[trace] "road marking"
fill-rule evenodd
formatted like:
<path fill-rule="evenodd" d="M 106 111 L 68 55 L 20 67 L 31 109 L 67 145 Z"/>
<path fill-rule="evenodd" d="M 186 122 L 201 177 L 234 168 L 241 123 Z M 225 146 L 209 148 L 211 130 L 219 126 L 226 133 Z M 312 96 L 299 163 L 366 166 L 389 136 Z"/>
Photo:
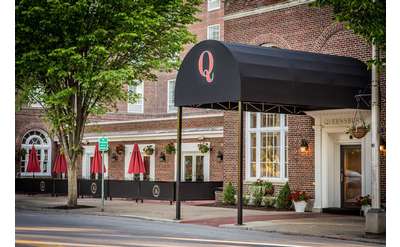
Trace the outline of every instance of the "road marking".
<path fill-rule="evenodd" d="M 58 242 L 48 241 L 50 242 L 45 241 L 29 240 L 16 240 L 16 244 L 40 245 L 53 246 L 72 246 L 91 247 L 121 247 L 121 245 L 105 245 L 93 244 L 75 243 Z"/>
<path fill-rule="evenodd" d="M 74 228 L 56 227 L 15 227 L 15 230 L 18 231 L 47 231 L 66 232 L 79 232 L 83 231 L 88 232 L 98 232 L 103 231 L 103 229 L 85 228 Z"/>

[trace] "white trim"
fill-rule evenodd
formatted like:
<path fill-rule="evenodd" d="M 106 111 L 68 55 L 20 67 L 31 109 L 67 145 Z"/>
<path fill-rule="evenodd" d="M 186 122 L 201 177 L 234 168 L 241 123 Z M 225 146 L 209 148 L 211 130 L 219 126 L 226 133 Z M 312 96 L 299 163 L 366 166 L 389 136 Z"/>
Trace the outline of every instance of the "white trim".
<path fill-rule="evenodd" d="M 218 39 L 213 39 L 216 40 L 221 40 L 221 29 L 220 24 L 211 24 L 213 25 L 208 25 L 207 28 L 207 39 L 211 39 L 210 36 L 210 28 L 218 27 Z"/>
<path fill-rule="evenodd" d="M 222 0 L 218 0 L 218 6 L 214 7 L 215 8 L 210 8 L 210 0 L 207 0 L 207 11 L 209 12 L 220 9 L 221 1 Z"/>
<path fill-rule="evenodd" d="M 176 79 L 169 79 L 171 80 L 167 80 L 167 113 L 176 113 L 177 111 L 177 109 L 174 105 L 171 110 L 170 107 L 170 89 L 171 91 L 170 85 L 171 81 L 172 83 L 173 81 L 176 86 L 175 82 L 176 84 Z M 174 88 L 175 90 L 175 85 Z"/>
<path fill-rule="evenodd" d="M 145 101 L 144 94 L 144 82 L 138 82 L 138 84 L 133 86 L 129 85 L 128 86 L 128 95 L 129 93 L 129 89 L 130 87 L 134 87 L 136 88 L 136 92 L 137 94 L 141 94 L 141 98 L 137 100 L 141 100 L 141 104 L 139 105 L 138 102 L 133 103 L 127 102 L 127 113 L 130 114 L 130 113 L 137 114 L 143 114 L 144 112 L 144 99 Z M 132 110 L 131 107 L 135 107 L 133 106 L 140 106 L 140 110 Z"/>
<path fill-rule="evenodd" d="M 44 150 L 47 150 L 48 160 L 47 168 L 47 172 L 34 172 L 36 173 L 28 172 L 20 172 L 20 176 L 23 177 L 27 176 L 28 177 L 33 176 L 33 174 L 36 176 L 51 176 L 52 168 L 52 142 L 48 134 L 44 131 L 40 129 L 32 129 L 28 131 L 22 136 L 22 140 L 28 133 L 35 131 L 39 132 L 44 135 L 45 139 L 46 137 L 47 144 L 43 145 L 36 145 L 35 143 L 35 147 L 37 150 L 41 150 L 40 159 L 40 167 L 42 171 L 42 169 L 44 160 L 41 158 L 44 157 Z M 23 148 L 26 150 L 25 161 L 25 170 L 27 167 L 29 157 L 29 153 L 33 145 L 31 144 L 25 144 L 28 143 L 33 137 L 33 136 L 29 136 L 26 141 L 26 143 L 21 143 L 21 148 Z M 38 137 L 42 139 L 40 136 L 35 136 Z"/>
<path fill-rule="evenodd" d="M 204 181 L 209 181 L 210 179 L 210 151 L 204 154 L 199 151 L 198 146 L 200 143 L 182 143 L 181 150 L 182 148 L 182 158 L 181 163 L 182 161 L 181 170 L 181 181 L 184 181 L 185 172 L 184 163 L 184 156 L 204 156 L 203 161 L 203 171 Z M 175 152 L 174 159 L 174 181 L 176 181 L 177 161 L 177 155 Z M 211 143 L 209 142 L 205 142 L 205 144 L 206 144 L 210 147 Z M 195 169 L 192 169 L 192 176 L 195 172 Z M 194 166 L 196 161 L 194 161 L 193 164 Z M 176 143 L 174 143 L 174 144 L 176 148 Z"/>
<path fill-rule="evenodd" d="M 256 128 L 250 128 L 250 112 L 246 112 L 246 139 L 245 164 L 246 162 L 245 171 L 245 181 L 252 182 L 256 181 L 258 179 L 279 183 L 282 183 L 288 181 L 285 166 L 286 159 L 285 152 L 285 139 L 287 135 L 288 127 L 283 125 L 286 123 L 284 114 L 280 114 L 280 127 L 261 127 L 261 118 L 260 120 L 261 113 L 257 113 L 256 118 Z M 280 155 L 279 164 L 279 173 L 280 177 L 261 177 L 261 171 L 260 167 L 261 153 L 260 149 L 261 147 L 261 133 L 267 131 L 280 132 L 280 149 L 279 157 Z M 256 168 L 256 177 L 250 177 L 251 163 L 250 137 L 251 133 L 256 133 Z"/>
<path fill-rule="evenodd" d="M 261 7 L 246 11 L 242 11 L 228 15 L 227 15 L 223 17 L 224 21 L 231 20 L 244 17 L 260 14 L 273 11 L 290 8 L 293 7 L 304 4 L 306 4 L 316 1 L 314 0 L 290 0 L 284 3 L 280 3 Z"/>
<path fill-rule="evenodd" d="M 84 134 L 83 141 L 96 142 L 99 137 L 103 136 L 107 137 L 111 141 L 128 141 L 157 140 L 161 140 L 176 139 L 176 129 L 173 130 L 166 130 L 163 132 L 156 132 L 156 131 L 149 133 L 144 133 L 136 132 L 116 134 L 110 133 L 90 133 L 91 135 Z M 182 139 L 203 138 L 223 138 L 223 127 L 218 128 L 203 130 L 199 129 L 189 130 L 183 130 Z"/>
<path fill-rule="evenodd" d="M 127 144 L 129 145 L 125 145 L 124 174 L 124 179 L 127 180 L 132 180 L 133 178 L 133 174 L 129 174 L 128 172 L 129 166 L 130 157 L 133 149 L 134 144 Z M 150 158 L 150 166 L 149 177 L 150 181 L 154 181 L 155 179 L 155 151 L 154 151 L 152 155 L 149 156 Z M 155 144 L 138 144 L 140 152 L 142 156 L 142 157 L 147 156 L 144 152 L 143 149 L 147 146 L 151 145 L 154 149 L 155 150 Z M 141 173 L 140 176 L 140 180 L 143 180 L 143 177 Z"/>
<path fill-rule="evenodd" d="M 331 207 L 340 207 L 341 205 L 340 156 L 340 146 L 354 144 L 361 145 L 362 173 L 362 195 L 371 194 L 371 135 L 370 131 L 363 139 L 350 139 L 345 132 L 351 123 L 355 109 L 342 109 L 340 110 L 331 110 L 306 112 L 306 114 L 312 116 L 315 121 L 314 132 L 315 130 L 315 162 L 314 166 L 315 172 L 315 193 L 314 210 L 319 212 L 322 208 Z M 361 110 L 364 119 L 368 124 L 370 121 L 370 110 Z"/>
<path fill-rule="evenodd" d="M 94 155 L 95 146 L 93 145 L 89 145 L 91 146 L 83 146 L 84 152 L 83 150 L 82 161 L 82 178 L 89 179 L 90 177 L 90 157 Z M 104 178 L 108 178 L 109 171 L 108 160 L 108 153 L 106 152 L 105 151 L 103 156 L 104 162 L 103 160 L 106 170 L 106 171 L 104 174 Z"/>
<path fill-rule="evenodd" d="M 102 121 L 96 122 L 87 123 L 86 126 L 106 125 L 118 124 L 135 123 L 147 122 L 158 121 L 165 121 L 176 120 L 176 117 L 167 117 L 163 118 L 149 118 L 145 119 L 125 120 L 108 121 L 100 122 Z M 188 119 L 203 118 L 222 117 L 225 115 L 222 113 L 209 113 L 211 114 L 195 115 L 183 116 L 183 119 Z"/>

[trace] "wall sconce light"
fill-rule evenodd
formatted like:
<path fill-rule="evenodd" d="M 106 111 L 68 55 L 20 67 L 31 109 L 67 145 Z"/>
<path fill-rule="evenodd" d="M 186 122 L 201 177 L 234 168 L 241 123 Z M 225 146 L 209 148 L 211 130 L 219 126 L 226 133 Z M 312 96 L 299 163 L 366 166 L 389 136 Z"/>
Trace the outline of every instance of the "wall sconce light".
<path fill-rule="evenodd" d="M 309 148 L 307 140 L 303 139 L 302 138 L 300 148 L 300 152 L 303 153 L 307 152 Z"/>
<path fill-rule="evenodd" d="M 217 159 L 219 162 L 223 161 L 223 153 L 220 151 L 218 151 L 217 155 Z"/>
<path fill-rule="evenodd" d="M 124 145 L 120 144 L 118 144 L 115 148 L 116 153 L 119 155 L 123 154 L 124 152 Z"/>
<path fill-rule="evenodd" d="M 117 161 L 118 160 L 118 156 L 117 153 L 113 152 L 112 151 L 111 157 L 113 161 Z"/>
<path fill-rule="evenodd" d="M 159 158 L 160 162 L 165 162 L 166 160 L 166 156 L 164 152 L 161 152 Z"/>
<path fill-rule="evenodd" d="M 386 143 L 384 139 L 382 138 L 381 137 L 379 149 L 382 154 L 385 154 L 386 152 Z"/>

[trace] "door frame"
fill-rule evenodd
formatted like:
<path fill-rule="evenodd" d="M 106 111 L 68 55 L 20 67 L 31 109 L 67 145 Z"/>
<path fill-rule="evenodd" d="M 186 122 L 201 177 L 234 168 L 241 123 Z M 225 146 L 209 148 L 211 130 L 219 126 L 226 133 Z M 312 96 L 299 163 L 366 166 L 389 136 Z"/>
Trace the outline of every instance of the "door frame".
<path fill-rule="evenodd" d="M 347 147 L 354 147 L 352 148 L 358 147 L 360 150 L 360 163 L 361 175 L 361 179 L 360 196 L 363 195 L 363 186 L 364 182 L 363 169 L 363 154 L 362 145 L 361 143 L 359 144 L 340 144 L 340 192 L 341 196 L 340 197 L 340 207 L 343 208 L 348 208 L 350 207 L 345 207 L 344 202 L 344 154 L 343 150 Z"/>

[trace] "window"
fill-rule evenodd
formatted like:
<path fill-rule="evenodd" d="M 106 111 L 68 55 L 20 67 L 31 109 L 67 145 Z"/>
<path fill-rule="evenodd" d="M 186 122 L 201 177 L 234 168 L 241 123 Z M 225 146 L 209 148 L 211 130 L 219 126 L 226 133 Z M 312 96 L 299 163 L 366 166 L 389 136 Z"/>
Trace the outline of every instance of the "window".
<path fill-rule="evenodd" d="M 26 175 L 31 176 L 31 173 L 25 171 L 28 163 L 29 155 L 34 144 L 36 150 L 39 161 L 41 172 L 39 173 L 35 173 L 35 175 L 42 176 L 51 176 L 51 141 L 47 134 L 43 131 L 39 130 L 31 130 L 24 135 L 22 142 L 21 149 L 24 150 L 20 160 L 20 171 L 21 175 Z"/>
<path fill-rule="evenodd" d="M 287 178 L 288 149 L 287 144 L 287 117 L 283 114 L 248 113 L 246 122 L 247 130 L 246 136 L 247 140 L 246 163 L 247 167 L 246 172 L 246 180 L 253 180 L 265 178 L 279 179 L 283 179 Z"/>
<path fill-rule="evenodd" d="M 130 103 L 128 100 L 128 105 L 127 109 L 128 113 L 143 113 L 144 111 L 144 83 L 142 82 L 137 82 L 139 83 L 135 86 L 131 85 L 128 86 L 128 97 L 131 97 L 137 95 L 136 102 L 134 103 Z"/>
<path fill-rule="evenodd" d="M 208 0 L 208 11 L 216 10 L 220 8 L 220 0 Z"/>
<path fill-rule="evenodd" d="M 216 25 L 212 25 L 208 26 L 207 31 L 207 39 L 220 40 L 220 25 L 218 24 L 214 24 Z"/>
<path fill-rule="evenodd" d="M 175 79 L 171 80 L 168 80 L 168 100 L 167 98 L 168 103 L 167 108 L 167 112 L 170 113 L 176 112 L 176 108 L 174 104 L 174 100 L 175 86 Z"/>

